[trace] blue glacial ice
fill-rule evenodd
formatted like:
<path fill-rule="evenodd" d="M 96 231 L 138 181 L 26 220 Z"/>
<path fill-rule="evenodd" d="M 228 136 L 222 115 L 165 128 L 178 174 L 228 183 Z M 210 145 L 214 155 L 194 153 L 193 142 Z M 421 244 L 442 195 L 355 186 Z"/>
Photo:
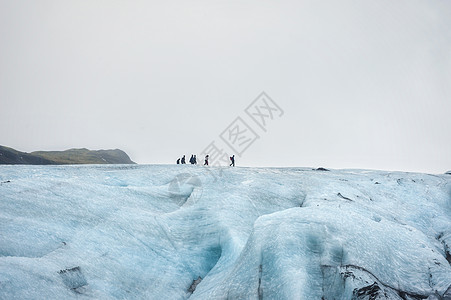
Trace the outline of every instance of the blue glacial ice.
<path fill-rule="evenodd" d="M 221 168 L 186 165 L 92 165 L 88 166 L 0 166 L 0 299 L 431 299 L 451 299 L 451 176 L 409 173 L 356 170 L 339 170 L 323 171 L 304 168 Z"/>

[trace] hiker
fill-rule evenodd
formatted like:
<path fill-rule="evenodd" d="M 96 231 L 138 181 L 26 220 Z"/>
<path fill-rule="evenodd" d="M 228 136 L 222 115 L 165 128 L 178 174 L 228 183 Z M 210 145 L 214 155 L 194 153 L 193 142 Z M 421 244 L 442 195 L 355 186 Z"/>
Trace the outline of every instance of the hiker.
<path fill-rule="evenodd" d="M 205 159 L 204 165 L 207 165 L 208 167 L 208 163 L 209 155 L 207 155 L 206 154 Z"/>
<path fill-rule="evenodd" d="M 230 166 L 233 166 L 234 168 L 235 164 L 235 160 L 234 155 L 231 157 L 230 158 L 231 162 Z"/>
<path fill-rule="evenodd" d="M 180 164 L 180 158 L 177 159 L 177 164 Z"/>
<path fill-rule="evenodd" d="M 181 160 L 181 164 L 185 164 L 186 163 L 185 160 L 185 156 L 184 154 Z"/>
<path fill-rule="evenodd" d="M 194 155 L 191 155 L 189 162 L 192 164 L 194 164 Z"/>
<path fill-rule="evenodd" d="M 195 154 L 193 157 L 193 164 L 197 165 L 195 164 L 197 164 L 197 159 Z"/>

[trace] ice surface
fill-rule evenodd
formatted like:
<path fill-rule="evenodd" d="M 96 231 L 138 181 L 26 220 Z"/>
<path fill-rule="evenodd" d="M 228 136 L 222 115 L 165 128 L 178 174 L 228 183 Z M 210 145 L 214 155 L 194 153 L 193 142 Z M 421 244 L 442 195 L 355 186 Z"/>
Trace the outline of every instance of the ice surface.
<path fill-rule="evenodd" d="M 426 299 L 440 299 L 451 294 L 451 176 L 409 173 L 356 170 L 331 170 L 327 172 L 303 168 L 220 168 L 185 165 L 170 166 L 158 165 L 95 165 L 91 166 L 0 166 L 0 299 L 239 299 Z"/>

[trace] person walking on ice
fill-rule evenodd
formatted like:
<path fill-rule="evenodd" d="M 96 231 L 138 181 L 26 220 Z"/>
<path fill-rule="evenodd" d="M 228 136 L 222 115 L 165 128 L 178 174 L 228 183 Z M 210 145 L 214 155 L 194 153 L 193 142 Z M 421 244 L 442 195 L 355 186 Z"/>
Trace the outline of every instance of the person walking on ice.
<path fill-rule="evenodd" d="M 231 162 L 230 166 L 233 166 L 234 168 L 235 164 L 235 160 L 234 155 L 230 157 Z"/>
<path fill-rule="evenodd" d="M 185 164 L 186 163 L 185 160 L 185 156 L 184 154 L 181 160 L 181 164 Z"/>
<path fill-rule="evenodd" d="M 205 159 L 204 165 L 207 165 L 208 167 L 208 163 L 209 155 L 207 155 L 206 154 Z"/>

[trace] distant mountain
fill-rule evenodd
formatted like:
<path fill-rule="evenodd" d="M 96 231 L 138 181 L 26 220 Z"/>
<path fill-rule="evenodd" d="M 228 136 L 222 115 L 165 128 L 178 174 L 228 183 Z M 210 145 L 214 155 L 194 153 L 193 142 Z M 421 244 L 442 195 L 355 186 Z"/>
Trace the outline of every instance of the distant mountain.
<path fill-rule="evenodd" d="M 135 164 L 124 151 L 118 149 L 112 150 L 89 150 L 84 148 L 80 149 L 71 149 L 63 151 L 37 151 L 29 153 L 21 152 L 11 148 L 3 146 L 0 146 L 0 164 L 19 164 L 42 165 L 54 165 L 77 164 Z"/>

